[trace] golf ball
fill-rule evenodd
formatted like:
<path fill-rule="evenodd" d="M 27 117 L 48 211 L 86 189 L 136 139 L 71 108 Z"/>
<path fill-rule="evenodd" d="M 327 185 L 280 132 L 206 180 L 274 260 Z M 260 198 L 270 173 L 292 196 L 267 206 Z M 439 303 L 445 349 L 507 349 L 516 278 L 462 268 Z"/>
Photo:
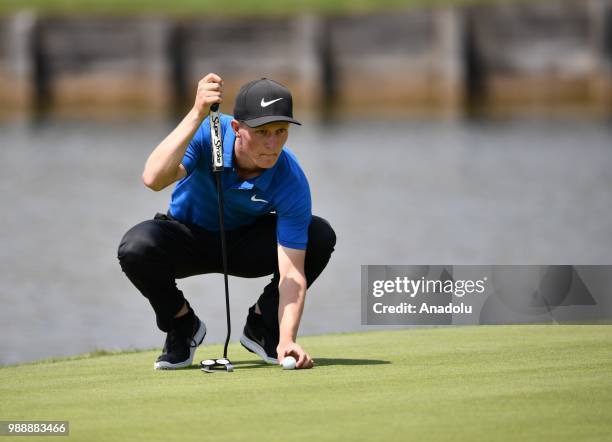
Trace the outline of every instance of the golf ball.
<path fill-rule="evenodd" d="M 296 360 L 295 358 L 291 356 L 286 356 L 282 361 L 282 368 L 288 370 L 295 369 L 296 365 Z"/>

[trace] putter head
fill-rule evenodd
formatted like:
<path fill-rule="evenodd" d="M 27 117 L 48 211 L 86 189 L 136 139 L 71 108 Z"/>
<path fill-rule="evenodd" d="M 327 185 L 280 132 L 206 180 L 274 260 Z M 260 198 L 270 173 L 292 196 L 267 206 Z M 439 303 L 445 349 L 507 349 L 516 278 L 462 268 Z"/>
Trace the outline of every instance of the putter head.
<path fill-rule="evenodd" d="M 228 358 L 220 358 L 218 359 L 212 359 L 202 360 L 200 364 L 202 371 L 208 373 L 213 373 L 216 371 L 220 371 L 233 372 L 233 366 Z"/>

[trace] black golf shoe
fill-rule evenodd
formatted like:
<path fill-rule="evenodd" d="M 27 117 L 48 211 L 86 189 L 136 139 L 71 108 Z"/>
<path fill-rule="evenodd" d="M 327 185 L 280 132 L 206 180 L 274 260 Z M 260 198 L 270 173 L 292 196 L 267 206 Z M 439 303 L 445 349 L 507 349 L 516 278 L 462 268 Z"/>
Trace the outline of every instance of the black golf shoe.
<path fill-rule="evenodd" d="M 265 327 L 262 316 L 255 313 L 255 306 L 252 306 L 249 310 L 245 327 L 244 327 L 242 336 L 240 338 L 240 343 L 249 351 L 256 354 L 268 364 L 278 364 L 276 349 L 279 341 L 278 334 L 272 332 Z"/>
<path fill-rule="evenodd" d="M 174 369 L 191 366 L 196 349 L 202 343 L 206 333 L 206 326 L 195 314 L 191 313 L 191 325 L 189 328 L 181 327 L 176 327 L 168 333 L 166 339 L 162 353 L 157 359 L 154 365 L 154 369 Z"/>

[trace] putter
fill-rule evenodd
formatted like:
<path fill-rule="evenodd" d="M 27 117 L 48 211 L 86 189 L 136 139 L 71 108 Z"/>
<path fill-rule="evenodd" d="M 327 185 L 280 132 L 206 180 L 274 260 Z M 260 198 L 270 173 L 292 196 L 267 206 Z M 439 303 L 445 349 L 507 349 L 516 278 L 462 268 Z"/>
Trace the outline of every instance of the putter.
<path fill-rule="evenodd" d="M 223 169 L 223 150 L 221 134 L 219 111 L 219 105 L 216 103 L 211 106 L 209 115 L 211 135 L 212 155 L 212 170 L 215 177 L 218 199 L 220 232 L 222 255 L 222 260 L 224 275 L 227 327 L 227 333 L 224 347 L 223 358 L 215 359 L 209 359 L 201 361 L 201 370 L 208 373 L 212 373 L 216 371 L 222 370 L 226 372 L 233 372 L 233 366 L 227 356 L 227 349 L 231 333 L 231 327 L 229 297 L 227 259 L 227 253 L 224 228 L 222 175 Z"/>

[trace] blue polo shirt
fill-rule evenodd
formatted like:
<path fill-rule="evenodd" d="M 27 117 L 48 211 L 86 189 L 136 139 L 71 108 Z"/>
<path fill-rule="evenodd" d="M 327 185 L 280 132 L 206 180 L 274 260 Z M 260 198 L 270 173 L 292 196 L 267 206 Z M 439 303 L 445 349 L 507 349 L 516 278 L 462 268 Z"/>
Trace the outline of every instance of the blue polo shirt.
<path fill-rule="evenodd" d="M 224 153 L 223 190 L 224 200 L 224 221 L 226 231 L 254 223 L 260 217 L 275 210 L 277 217 L 277 240 L 282 246 L 295 249 L 306 249 L 308 238 L 308 229 L 311 219 L 311 199 L 308 181 L 295 156 L 284 146 L 275 165 L 255 178 L 243 180 L 239 177 L 233 167 L 233 158 L 235 135 L 230 123 L 233 117 L 224 114 L 220 114 Z M 169 210 L 171 216 L 182 222 L 196 225 L 211 231 L 219 231 L 218 206 L 215 179 L 211 170 L 212 154 L 209 118 L 206 118 L 196 132 L 186 151 L 182 163 L 187 171 L 187 176 L 178 182 L 172 194 Z"/>

